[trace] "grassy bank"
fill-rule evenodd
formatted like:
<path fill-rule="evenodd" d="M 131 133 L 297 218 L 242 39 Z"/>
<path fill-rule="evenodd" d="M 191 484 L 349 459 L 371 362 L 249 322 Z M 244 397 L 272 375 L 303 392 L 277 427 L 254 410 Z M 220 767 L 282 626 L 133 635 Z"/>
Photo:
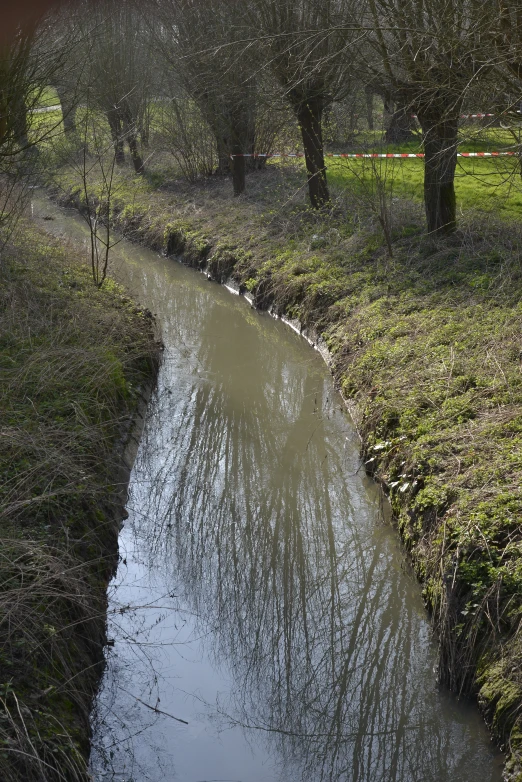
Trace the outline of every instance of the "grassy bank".
<path fill-rule="evenodd" d="M 376 215 L 356 193 L 334 188 L 334 206 L 319 214 L 306 207 L 301 168 L 272 166 L 249 178 L 247 195 L 232 200 L 230 183 L 210 180 L 194 186 L 168 181 L 160 173 L 138 179 L 121 171 L 110 208 L 111 222 L 131 238 L 203 269 L 220 282 L 230 276 L 253 295 L 255 304 L 299 320 L 323 335 L 333 356 L 332 371 L 345 397 L 355 404 L 367 470 L 383 483 L 391 499 L 400 533 L 412 559 L 440 637 L 440 679 L 456 693 L 476 695 L 493 732 L 507 753 L 506 779 L 522 781 L 522 639 L 519 628 L 522 597 L 522 302 L 521 228 L 471 211 L 463 216 L 458 234 L 437 242 L 425 236 L 420 204 L 395 198 L 391 205 L 393 256 L 389 257 Z M 63 171 L 55 194 L 64 201 L 82 208 L 82 197 L 72 172 Z M 93 174 L 90 193 L 101 192 Z"/>
<path fill-rule="evenodd" d="M 122 462 L 125 443 L 144 388 L 152 384 L 159 355 L 149 315 L 136 309 L 120 288 L 110 282 L 100 291 L 93 286 L 88 267 L 73 248 L 65 246 L 26 223 L 3 253 L 0 268 L 0 778 L 6 782 L 40 780 L 85 780 L 90 736 L 89 712 L 103 666 L 103 648 L 106 642 L 106 587 L 117 563 L 117 539 L 124 499 Z"/>

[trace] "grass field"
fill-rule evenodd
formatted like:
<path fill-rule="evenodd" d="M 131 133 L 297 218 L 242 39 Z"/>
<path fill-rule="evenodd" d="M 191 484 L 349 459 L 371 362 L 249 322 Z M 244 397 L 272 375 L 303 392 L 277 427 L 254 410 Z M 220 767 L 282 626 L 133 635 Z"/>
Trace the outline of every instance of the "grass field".
<path fill-rule="evenodd" d="M 519 159 L 515 158 L 498 158 L 470 159 L 458 158 L 455 184 L 459 211 L 463 212 L 470 209 L 494 214 L 504 219 L 518 219 L 522 213 L 522 179 Z M 422 201 L 424 168 L 422 159 L 345 160 L 329 159 L 327 163 L 328 179 L 334 190 L 348 188 L 368 198 L 376 188 L 375 179 L 385 182 L 389 200 L 396 197 Z M 486 128 L 477 123 L 463 126 L 460 133 L 458 152 L 516 151 L 518 139 L 509 130 L 501 128 Z M 381 131 L 359 134 L 353 147 L 344 151 L 350 152 L 407 153 L 419 153 L 423 151 L 420 136 L 409 142 L 399 145 L 383 145 Z"/>
<path fill-rule="evenodd" d="M 522 214 L 522 179 L 519 172 L 519 161 L 513 158 L 487 159 L 467 159 L 459 158 L 455 182 L 458 206 L 461 211 L 471 209 L 495 214 L 501 217 L 511 219 L 519 219 Z M 369 197 L 375 189 L 375 176 L 386 182 L 387 198 L 400 197 L 422 201 L 424 168 L 422 159 L 406 159 L 362 160 L 329 160 L 327 164 L 328 180 L 335 190 L 348 189 Z"/>

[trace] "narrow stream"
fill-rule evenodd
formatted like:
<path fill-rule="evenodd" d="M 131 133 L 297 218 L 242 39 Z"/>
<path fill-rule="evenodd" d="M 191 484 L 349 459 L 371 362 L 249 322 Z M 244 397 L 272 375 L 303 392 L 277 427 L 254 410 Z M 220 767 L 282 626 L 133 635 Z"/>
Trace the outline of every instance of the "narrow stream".
<path fill-rule="evenodd" d="M 95 782 L 123 781 L 190 782 L 499 782 L 502 762 L 474 706 L 457 700 L 435 684 L 436 650 L 417 584 L 406 565 L 396 534 L 384 518 L 380 493 L 361 467 L 358 441 L 320 356 L 284 324 L 252 310 L 246 301 L 174 262 L 123 241 L 113 250 L 113 274 L 159 317 L 166 349 L 158 389 L 150 407 L 130 485 L 129 516 L 120 538 L 121 564 L 110 590 L 109 634 L 114 640 L 94 719 L 96 734 L 92 771 Z M 33 205 L 35 219 L 53 217 L 43 225 L 56 233 L 86 240 L 82 221 L 37 196 Z"/>

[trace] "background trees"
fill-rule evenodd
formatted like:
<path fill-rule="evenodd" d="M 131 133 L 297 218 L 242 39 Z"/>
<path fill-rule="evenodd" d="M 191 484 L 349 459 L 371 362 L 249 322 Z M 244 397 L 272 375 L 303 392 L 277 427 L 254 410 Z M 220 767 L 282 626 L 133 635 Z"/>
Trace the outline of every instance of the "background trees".
<path fill-rule="evenodd" d="M 518 0 L 494 0 L 495 12 L 490 29 L 489 43 L 494 53 L 494 83 L 496 87 L 496 103 L 502 101 L 502 112 L 505 118 L 519 126 L 522 92 L 522 7 Z"/>
<path fill-rule="evenodd" d="M 324 0 L 233 0 L 227 4 L 214 0 L 150 0 L 144 5 L 125 0 L 79 0 L 65 5 L 61 26 L 21 27 L 0 59 L 0 134 L 3 156 L 23 149 L 30 101 L 36 101 L 39 84 L 53 84 L 62 103 L 64 132 L 74 135 L 77 105 L 92 107 L 105 117 L 119 165 L 124 164 L 126 144 L 135 173 L 143 173 L 150 127 L 158 129 L 189 177 L 231 172 L 235 196 L 245 191 L 247 173 L 265 163 L 254 155 L 270 152 L 292 132 L 289 116 L 293 116 L 302 140 L 311 205 L 318 208 L 330 201 L 325 165 L 323 121 L 330 107 L 341 101 L 342 112 L 330 112 L 333 118 L 344 116 L 349 125 L 335 140 L 353 144 L 357 115 L 367 114 L 367 128 L 374 127 L 374 94 L 384 112 L 387 143 L 402 143 L 411 139 L 417 116 L 425 152 L 424 199 L 429 233 L 450 233 L 456 226 L 455 172 L 460 115 L 472 96 L 475 109 L 501 107 L 518 129 L 518 105 L 521 92 L 520 12 L 517 0 Z M 66 58 L 57 55 L 62 37 L 74 41 Z M 27 87 L 25 96 L 15 84 L 20 77 Z M 46 68 L 46 48 L 53 66 Z"/>
<path fill-rule="evenodd" d="M 125 161 L 124 145 L 127 144 L 135 173 L 142 173 L 144 169 L 142 144 L 147 141 L 148 113 L 150 109 L 150 100 L 154 96 L 153 75 L 153 62 L 151 56 L 150 38 L 135 7 L 127 2 L 114 3 L 107 0 L 99 0 L 95 3 L 87 3 L 78 21 L 82 32 L 83 61 L 80 79 L 80 95 L 88 106 L 95 107 L 104 114 L 108 123 L 119 165 Z"/>
<path fill-rule="evenodd" d="M 243 155 L 255 152 L 256 123 L 258 86 L 256 76 L 258 64 L 254 55 L 256 50 L 244 40 L 247 28 L 246 4 L 241 0 L 224 3 L 214 0 L 158 0 L 153 6 L 160 23 L 153 28 L 163 56 L 173 75 L 189 97 L 195 102 L 214 135 L 218 158 L 218 171 L 222 173 L 232 169 L 234 194 L 238 195 L 245 190 L 246 159 Z"/>
<path fill-rule="evenodd" d="M 34 121 L 34 113 L 42 101 L 44 93 L 62 64 L 70 55 L 72 42 L 59 35 L 50 36 L 49 20 L 35 15 L 17 26 L 10 41 L 0 45 L 0 221 L 1 243 L 5 240 L 25 204 L 29 179 L 36 173 L 38 164 L 38 152 L 42 143 L 50 140 L 58 131 L 59 121 L 43 124 Z"/>

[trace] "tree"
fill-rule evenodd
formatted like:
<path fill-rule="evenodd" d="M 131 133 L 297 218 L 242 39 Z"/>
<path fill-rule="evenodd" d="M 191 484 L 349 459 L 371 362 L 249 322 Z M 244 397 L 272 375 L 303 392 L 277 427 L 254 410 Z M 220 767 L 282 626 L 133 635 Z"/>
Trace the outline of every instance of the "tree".
<path fill-rule="evenodd" d="M 82 95 L 90 106 L 96 107 L 105 114 L 110 129 L 118 164 L 125 163 L 124 142 L 128 145 L 131 159 L 136 173 L 144 173 L 144 162 L 140 151 L 139 134 L 144 125 L 152 90 L 153 69 L 149 39 L 137 11 L 129 2 L 114 3 L 109 0 L 99 0 L 95 3 L 88 3 L 79 22 L 83 30 L 84 44 L 84 68 L 82 76 Z"/>
<path fill-rule="evenodd" d="M 405 142 L 411 140 L 416 126 L 415 118 L 410 107 L 401 102 L 401 96 L 394 93 L 392 86 L 387 79 L 372 76 L 371 71 L 364 81 L 366 94 L 369 101 L 368 114 L 369 129 L 373 130 L 373 116 L 370 123 L 370 108 L 373 108 L 373 96 L 378 95 L 383 103 L 383 124 L 385 132 L 385 141 L 392 144 Z"/>
<path fill-rule="evenodd" d="M 154 29 L 156 38 L 176 80 L 197 105 L 215 136 L 218 159 L 218 174 L 232 170 L 234 194 L 239 196 L 245 189 L 246 159 L 243 155 L 255 153 L 256 114 L 258 110 L 258 94 L 256 72 L 258 68 L 254 47 L 245 42 L 248 22 L 244 0 L 234 0 L 224 3 L 219 0 L 155 0 L 153 7 L 160 22 Z"/>
<path fill-rule="evenodd" d="M 498 63 L 503 67 L 516 79 L 519 87 L 522 80 L 522 8 L 519 0 L 495 0 L 496 10 L 495 18 L 496 24 L 490 29 L 499 56 Z"/>
<path fill-rule="evenodd" d="M 494 0 L 496 8 L 495 22 L 490 29 L 490 40 L 495 52 L 495 86 L 498 91 L 498 84 L 502 84 L 504 95 L 503 113 L 520 125 L 520 118 L 522 87 L 522 7 L 519 0 Z"/>
<path fill-rule="evenodd" d="M 118 150 L 112 144 L 108 151 L 105 134 L 100 133 L 98 119 L 92 110 L 87 109 L 83 114 L 82 129 L 84 141 L 79 159 L 74 166 L 82 185 L 84 208 L 81 213 L 85 220 L 89 229 L 91 273 L 94 284 L 99 288 L 103 287 L 108 272 L 110 252 L 119 241 L 113 237 L 111 226 L 111 210 L 116 190 L 115 169 Z M 96 196 L 92 195 L 90 179 L 93 174 L 98 178 L 98 186 Z"/>
<path fill-rule="evenodd" d="M 356 15 L 361 4 L 352 0 L 253 0 L 254 22 L 261 32 L 261 38 L 267 59 L 297 119 L 302 137 L 307 170 L 310 202 L 317 209 L 329 201 L 324 155 L 322 121 L 324 112 L 331 102 L 346 94 L 351 88 L 350 77 L 355 59 L 355 45 L 362 35 L 356 24 Z"/>
<path fill-rule="evenodd" d="M 484 43 L 491 19 L 492 3 L 488 0 L 368 0 L 369 15 L 367 25 L 373 29 L 371 40 L 381 59 L 380 78 L 388 84 L 394 97 L 401 105 L 417 115 L 422 130 L 425 156 L 424 197 L 428 231 L 432 233 L 450 233 L 456 229 L 456 199 L 454 185 L 456 167 L 459 119 L 466 91 L 484 75 L 490 64 L 491 55 Z"/>
<path fill-rule="evenodd" d="M 45 89 L 69 52 L 70 42 L 58 36 L 51 41 L 48 34 L 50 19 L 36 17 L 18 27 L 11 41 L 0 47 L 0 228 L 2 232 L 2 242 L 6 240 L 26 202 L 28 183 L 38 164 L 38 147 L 40 143 L 59 131 L 59 122 L 37 123 L 33 118 Z"/>

